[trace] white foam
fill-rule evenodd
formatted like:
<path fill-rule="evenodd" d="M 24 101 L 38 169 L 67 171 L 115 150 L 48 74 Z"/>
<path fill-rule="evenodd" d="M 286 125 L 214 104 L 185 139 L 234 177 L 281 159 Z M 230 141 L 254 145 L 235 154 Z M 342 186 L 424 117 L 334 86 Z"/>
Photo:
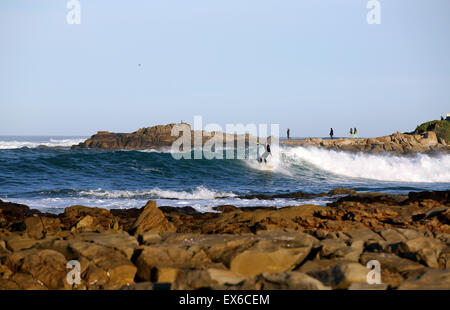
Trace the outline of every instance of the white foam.
<path fill-rule="evenodd" d="M 52 138 L 46 141 L 20 141 L 16 140 L 10 141 L 0 141 L 0 149 L 16 149 L 24 147 L 35 148 L 42 145 L 49 147 L 70 147 L 74 145 L 78 144 L 86 140 L 81 138 L 73 139 L 54 139 Z"/>
<path fill-rule="evenodd" d="M 324 205 L 332 200 L 326 199 L 300 200 L 288 199 L 261 200 L 255 199 L 226 198 L 221 198 L 217 199 L 204 199 L 184 200 L 162 199 L 155 199 L 158 206 L 183 207 L 189 206 L 202 213 L 207 212 L 217 212 L 212 208 L 222 205 L 232 205 L 238 207 L 276 207 L 278 208 L 290 206 L 298 206 L 306 204 Z M 147 203 L 148 199 L 138 199 L 134 198 L 128 199 L 115 199 L 113 198 L 101 199 L 94 197 L 74 197 L 70 198 L 43 198 L 21 199 L 6 199 L 9 201 L 26 205 L 34 209 L 55 213 L 62 213 L 66 207 L 74 205 L 82 205 L 92 207 L 99 207 L 107 209 L 118 209 L 141 208 Z"/>
<path fill-rule="evenodd" d="M 284 160 L 299 164 L 303 161 L 308 162 L 321 169 L 340 175 L 350 177 L 380 180 L 385 181 L 410 182 L 450 182 L 450 155 L 444 154 L 436 157 L 432 157 L 424 154 L 418 154 L 413 157 L 406 157 L 387 155 L 377 155 L 361 153 L 351 153 L 339 151 L 327 150 L 311 147 L 297 147 L 293 148 L 283 148 L 282 152 L 286 159 Z"/>
<path fill-rule="evenodd" d="M 157 188 L 146 190 L 138 190 L 134 191 L 122 190 L 113 190 L 111 191 L 100 189 L 79 192 L 79 195 L 83 197 L 91 197 L 111 199 L 121 199 L 125 198 L 129 199 L 138 198 L 136 199 L 142 198 L 153 199 L 151 198 L 170 199 L 195 200 L 214 199 L 220 197 L 235 197 L 236 195 L 231 192 L 227 192 L 212 190 L 203 186 L 199 186 L 191 191 L 184 191 L 162 190 Z"/>
<path fill-rule="evenodd" d="M 268 156 L 267 161 L 267 165 L 270 165 L 274 167 L 273 169 L 267 169 L 265 163 L 260 163 L 255 159 L 245 160 L 246 164 L 252 168 L 257 170 L 264 171 L 271 171 L 275 173 L 281 173 L 287 175 L 293 175 L 289 170 L 289 166 L 282 159 L 282 150 L 279 146 L 275 145 L 271 145 L 271 154 L 273 155 Z M 260 146 L 260 155 L 265 150 Z"/>

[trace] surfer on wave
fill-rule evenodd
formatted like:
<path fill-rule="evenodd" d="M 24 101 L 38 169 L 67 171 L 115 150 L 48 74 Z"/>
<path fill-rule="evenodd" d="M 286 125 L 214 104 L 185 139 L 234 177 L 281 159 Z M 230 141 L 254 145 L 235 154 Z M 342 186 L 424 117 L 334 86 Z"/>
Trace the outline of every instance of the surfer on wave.
<path fill-rule="evenodd" d="M 270 145 L 267 140 L 265 144 L 265 149 L 266 149 L 264 153 L 258 158 L 258 161 L 261 163 L 264 159 L 264 163 L 267 164 L 267 157 L 272 155 L 271 152 Z"/>

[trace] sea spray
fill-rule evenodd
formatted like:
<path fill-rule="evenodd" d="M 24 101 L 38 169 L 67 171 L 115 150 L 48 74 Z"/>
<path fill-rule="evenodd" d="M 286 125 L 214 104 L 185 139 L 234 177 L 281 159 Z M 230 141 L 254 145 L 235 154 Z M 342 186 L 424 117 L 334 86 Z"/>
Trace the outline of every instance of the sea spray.
<path fill-rule="evenodd" d="M 295 147 L 293 148 L 284 148 L 282 152 L 285 161 L 296 162 L 304 161 L 313 164 L 318 168 L 339 175 L 356 178 L 372 179 L 386 181 L 413 182 L 450 182 L 450 155 L 431 156 L 423 154 L 418 154 L 411 156 L 376 155 L 361 153 L 350 153 L 341 151 L 327 150 L 311 147 Z"/>

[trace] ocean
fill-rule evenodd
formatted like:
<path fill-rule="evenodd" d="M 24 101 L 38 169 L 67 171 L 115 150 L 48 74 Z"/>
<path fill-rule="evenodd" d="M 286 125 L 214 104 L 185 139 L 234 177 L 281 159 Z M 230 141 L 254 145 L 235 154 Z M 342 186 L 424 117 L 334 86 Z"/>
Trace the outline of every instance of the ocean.
<path fill-rule="evenodd" d="M 351 188 L 361 192 L 370 191 L 397 193 L 428 190 L 450 190 L 450 155 L 431 156 L 420 154 L 410 157 L 403 157 L 387 155 L 354 154 L 314 148 L 296 147 L 273 147 L 274 157 L 270 160 L 275 169 L 267 171 L 256 160 L 236 159 L 225 159 L 175 160 L 169 151 L 121 151 L 71 150 L 69 146 L 84 141 L 86 137 L 23 137 L 0 136 L 0 200 L 22 203 L 45 212 L 58 213 L 63 212 L 65 207 L 76 205 L 109 208 L 140 208 L 150 199 L 156 200 L 159 206 L 185 207 L 190 206 L 201 212 L 213 211 L 213 207 L 226 204 L 249 207 L 260 206 L 274 206 L 279 207 L 312 203 L 322 206 L 331 201 L 329 197 L 305 200 L 279 199 L 270 200 L 244 199 L 239 197 L 254 194 L 276 194 L 300 191 L 314 193 L 325 192 L 338 187 Z"/>

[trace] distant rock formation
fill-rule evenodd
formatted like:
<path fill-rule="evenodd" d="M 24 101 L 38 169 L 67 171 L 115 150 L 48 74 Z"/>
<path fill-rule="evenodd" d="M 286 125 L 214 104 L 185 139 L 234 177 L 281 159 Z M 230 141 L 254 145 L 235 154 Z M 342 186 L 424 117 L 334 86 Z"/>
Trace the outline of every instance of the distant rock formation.
<path fill-rule="evenodd" d="M 413 132 L 404 134 L 397 132 L 389 136 L 359 139 L 347 138 L 333 139 L 311 138 L 280 141 L 280 144 L 294 146 L 312 146 L 329 149 L 346 151 L 376 153 L 381 153 L 385 152 L 395 154 L 429 153 L 450 152 L 450 146 L 444 135 L 446 131 L 448 120 L 425 123 L 421 125 Z M 178 125 L 183 128 L 186 132 L 190 132 L 190 137 L 191 145 L 193 148 L 195 139 L 201 142 L 202 146 L 213 137 L 221 134 L 223 138 L 223 144 L 230 143 L 236 148 L 238 141 L 247 146 L 251 137 L 256 139 L 256 137 L 249 135 L 228 134 L 220 132 L 194 131 L 189 124 L 185 123 L 177 124 L 173 123 L 166 125 L 159 125 L 140 129 L 132 133 L 113 133 L 106 131 L 100 131 L 85 141 L 77 145 L 72 146 L 73 149 L 127 150 L 166 149 L 170 149 L 172 145 L 182 134 L 171 136 L 174 126 Z M 260 143 L 264 143 L 262 138 Z"/>
<path fill-rule="evenodd" d="M 434 131 L 428 131 L 422 134 L 404 134 L 397 132 L 389 136 L 384 136 L 375 138 L 355 139 L 350 138 L 334 139 L 311 138 L 292 140 L 288 140 L 280 141 L 281 144 L 296 146 L 312 146 L 329 149 L 355 152 L 356 151 L 372 153 L 389 153 L 398 155 L 416 153 L 427 153 L 450 152 L 450 148 L 443 139 L 438 139 Z"/>
<path fill-rule="evenodd" d="M 169 149 L 172 145 L 181 135 L 171 136 L 172 130 L 178 124 L 183 130 L 190 131 L 191 137 L 191 146 L 194 146 L 194 139 L 196 136 L 203 145 L 214 136 L 222 134 L 224 143 L 233 141 L 234 145 L 240 140 L 247 144 L 251 136 L 249 135 L 227 134 L 220 132 L 215 132 L 197 131 L 191 130 L 191 126 L 186 123 L 177 124 L 173 123 L 166 125 L 159 125 L 140 129 L 132 133 L 113 133 L 106 131 L 100 131 L 85 141 L 77 145 L 72 146 L 73 149 L 91 149 L 114 150 L 124 149 L 123 150 Z"/>

